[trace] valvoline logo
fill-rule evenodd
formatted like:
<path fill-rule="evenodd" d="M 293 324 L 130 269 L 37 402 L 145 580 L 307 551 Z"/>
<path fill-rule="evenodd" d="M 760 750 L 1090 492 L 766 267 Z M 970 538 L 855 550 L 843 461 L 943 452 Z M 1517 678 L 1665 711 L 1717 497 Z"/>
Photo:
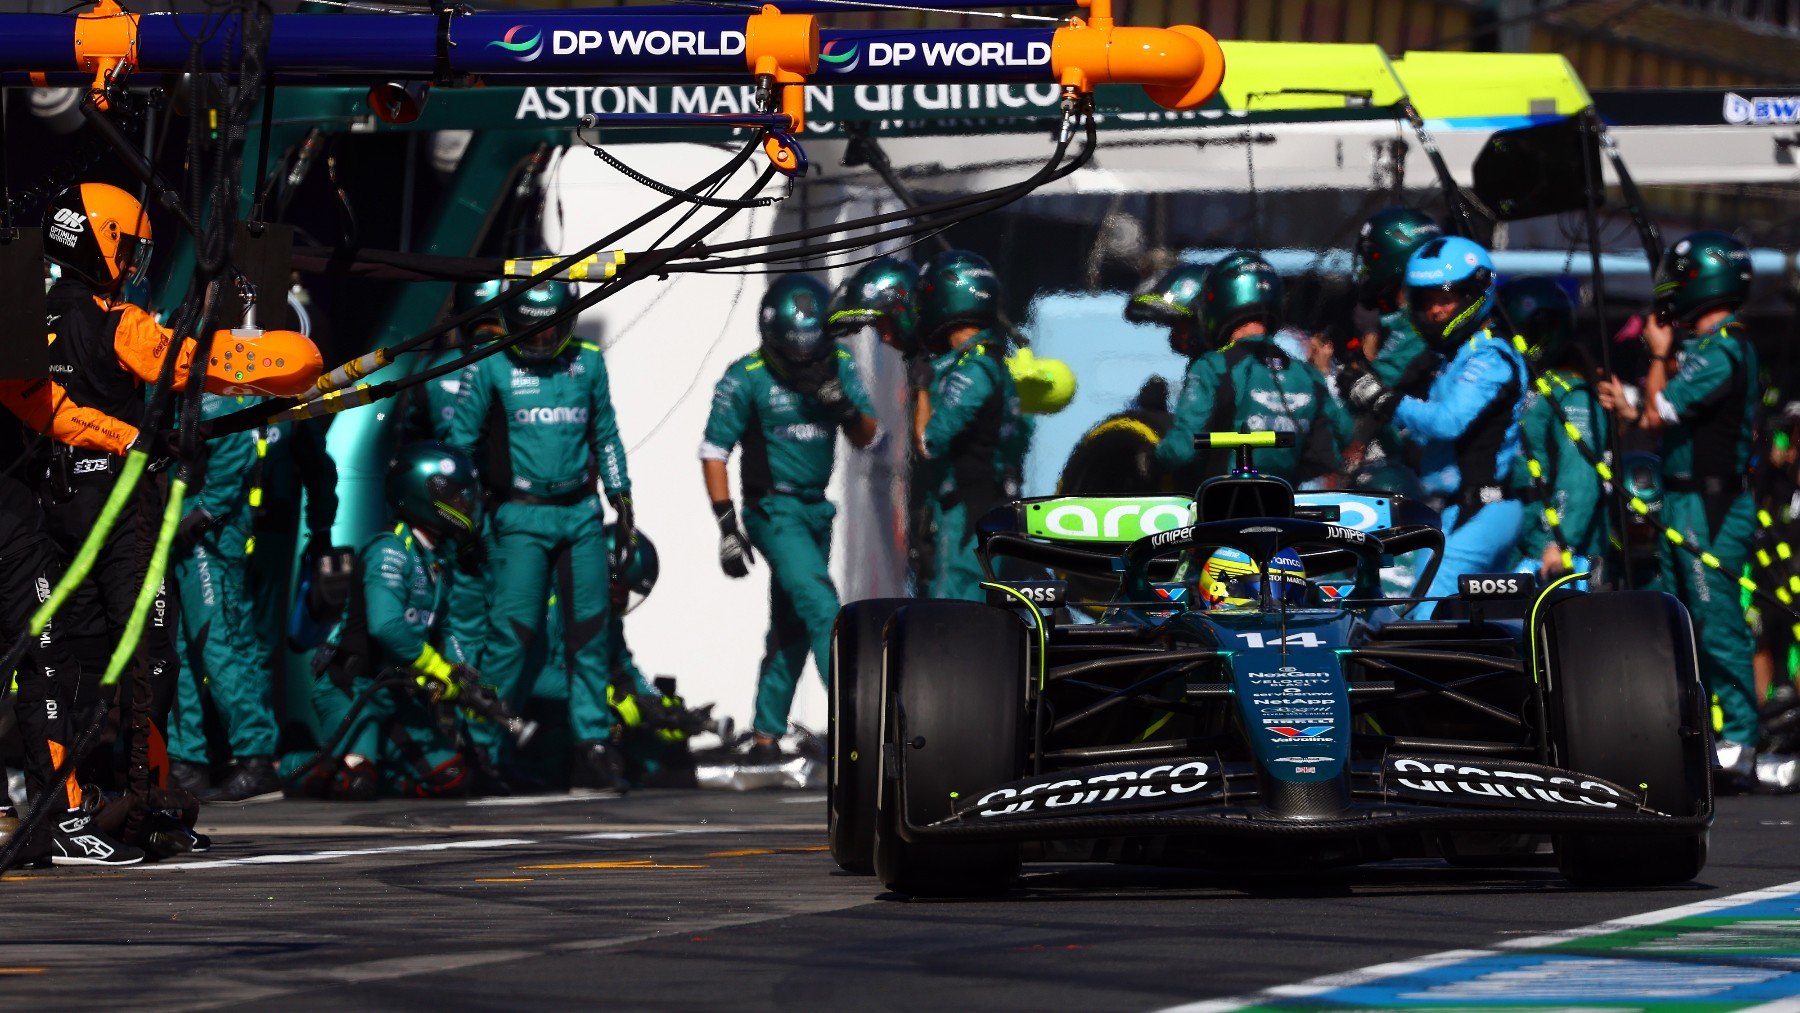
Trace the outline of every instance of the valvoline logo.
<path fill-rule="evenodd" d="M 854 71 L 860 64 L 860 45 L 853 43 L 846 44 L 842 40 L 834 39 L 825 43 L 820 53 L 820 59 L 832 72 L 843 73 Z"/>
<path fill-rule="evenodd" d="M 1331 730 L 1334 726 L 1326 725 L 1324 726 L 1311 726 L 1304 728 L 1297 728 L 1289 726 L 1273 726 L 1268 730 L 1285 738 L 1313 738 L 1323 735 Z"/>
<path fill-rule="evenodd" d="M 521 24 L 510 27 L 500 39 L 488 42 L 488 47 L 501 49 L 511 53 L 518 62 L 531 62 L 537 60 L 543 49 L 543 39 L 542 32 L 527 25 Z"/>

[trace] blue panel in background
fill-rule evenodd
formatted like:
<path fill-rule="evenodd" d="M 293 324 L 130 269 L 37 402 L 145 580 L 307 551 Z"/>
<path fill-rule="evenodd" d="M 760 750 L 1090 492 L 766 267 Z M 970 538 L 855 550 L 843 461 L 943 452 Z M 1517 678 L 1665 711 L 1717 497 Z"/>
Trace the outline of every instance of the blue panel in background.
<path fill-rule="evenodd" d="M 1096 294 L 1060 293 L 1042 295 L 1033 300 L 1023 329 L 1030 335 L 1035 355 L 1064 360 L 1077 376 L 1077 393 L 1069 405 L 1056 415 L 1038 416 L 1025 471 L 1025 495 L 1054 495 L 1061 470 L 1080 437 L 1095 424 L 1131 404 L 1147 378 L 1156 373 L 1169 382 L 1171 407 L 1178 392 L 1187 361 L 1170 351 L 1165 329 L 1128 323 L 1122 318 L 1128 295 L 1122 292 Z"/>

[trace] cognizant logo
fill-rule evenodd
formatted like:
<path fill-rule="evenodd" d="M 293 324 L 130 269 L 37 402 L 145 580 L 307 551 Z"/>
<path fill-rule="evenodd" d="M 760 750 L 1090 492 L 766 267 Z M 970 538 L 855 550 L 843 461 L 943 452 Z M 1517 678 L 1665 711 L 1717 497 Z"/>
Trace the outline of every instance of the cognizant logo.
<path fill-rule="evenodd" d="M 501 39 L 489 41 L 488 48 L 498 48 L 508 52 L 519 62 L 533 62 L 541 55 L 543 48 L 543 39 L 542 32 L 523 24 L 511 26 Z M 529 31 L 529 38 L 525 37 Z"/>

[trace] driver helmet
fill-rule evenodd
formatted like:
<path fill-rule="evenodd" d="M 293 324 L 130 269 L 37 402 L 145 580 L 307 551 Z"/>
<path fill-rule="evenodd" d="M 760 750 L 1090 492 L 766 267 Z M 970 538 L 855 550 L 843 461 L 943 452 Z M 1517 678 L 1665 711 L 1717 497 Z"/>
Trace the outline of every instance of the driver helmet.
<path fill-rule="evenodd" d="M 1263 581 L 1261 569 L 1251 556 L 1237 548 L 1223 547 L 1214 552 L 1203 567 L 1197 591 L 1200 598 L 1213 608 L 1252 607 L 1260 604 Z M 1302 560 L 1292 550 L 1282 550 L 1271 558 L 1268 568 L 1271 601 L 1280 601 L 1292 605 L 1306 605 L 1310 598 L 1310 587 Z"/>

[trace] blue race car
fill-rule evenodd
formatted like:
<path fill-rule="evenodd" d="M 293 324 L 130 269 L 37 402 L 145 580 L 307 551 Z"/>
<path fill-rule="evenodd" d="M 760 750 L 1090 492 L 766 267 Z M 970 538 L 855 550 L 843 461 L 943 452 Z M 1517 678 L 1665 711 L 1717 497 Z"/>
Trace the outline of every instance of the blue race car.
<path fill-rule="evenodd" d="M 1556 864 L 1576 885 L 1631 886 L 1686 882 L 1703 868 L 1713 809 L 1709 710 L 1696 667 L 1690 618 L 1675 598 L 1650 590 L 1586 593 L 1517 573 L 1462 575 L 1459 595 L 1438 602 L 1430 621 L 1406 618 L 1417 599 L 1383 595 L 1382 570 L 1403 554 L 1442 549 L 1435 514 L 1420 505 L 1380 494 L 1302 494 L 1251 467 L 1251 446 L 1275 446 L 1276 434 L 1212 434 L 1211 445 L 1240 447 L 1238 471 L 1206 482 L 1194 497 L 1020 500 L 994 511 L 981 526 L 989 602 L 877 599 L 845 605 L 835 627 L 831 685 L 830 843 L 837 864 L 915 896 L 996 893 L 1011 887 L 1024 861 L 1092 861 L 1213 866 L 1348 864 L 1436 856 L 1463 865 Z M 1102 603 L 1069 602 L 1068 577 L 1104 580 L 1116 590 Z M 1085 603 L 1099 620 L 1074 622 Z"/>

